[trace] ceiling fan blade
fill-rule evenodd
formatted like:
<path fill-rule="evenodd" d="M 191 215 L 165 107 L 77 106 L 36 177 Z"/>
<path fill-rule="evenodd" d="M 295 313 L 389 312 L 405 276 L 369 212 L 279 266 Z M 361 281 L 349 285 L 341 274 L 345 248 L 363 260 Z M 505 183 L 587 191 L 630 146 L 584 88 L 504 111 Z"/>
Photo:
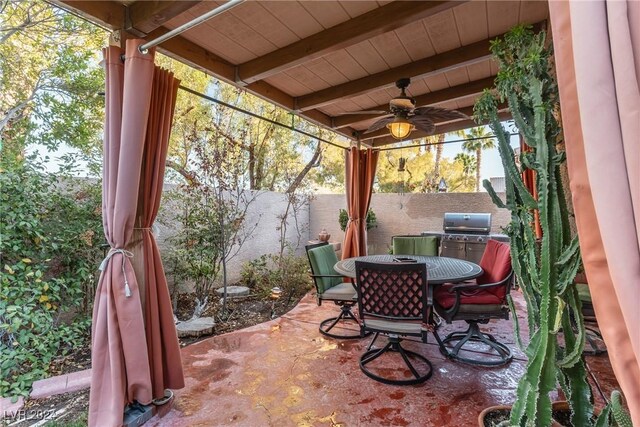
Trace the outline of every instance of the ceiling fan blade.
<path fill-rule="evenodd" d="M 452 110 L 438 107 L 425 106 L 414 109 L 413 114 L 417 116 L 427 116 L 433 119 L 445 120 L 468 119 L 470 118 L 468 116 L 456 110 Z"/>
<path fill-rule="evenodd" d="M 431 118 L 426 116 L 412 116 L 408 118 L 409 122 L 413 124 L 415 128 L 424 132 L 428 134 L 432 134 L 435 130 L 435 125 Z"/>
<path fill-rule="evenodd" d="M 354 115 L 380 115 L 385 114 L 383 115 L 392 114 L 385 110 L 364 110 L 360 111 L 344 112 L 335 114 L 335 116 Z"/>
<path fill-rule="evenodd" d="M 386 117 L 375 122 L 371 125 L 369 127 L 364 133 L 370 133 L 383 128 L 384 127 L 389 123 L 394 122 L 392 121 L 396 118 L 393 116 L 389 116 L 391 117 Z"/>

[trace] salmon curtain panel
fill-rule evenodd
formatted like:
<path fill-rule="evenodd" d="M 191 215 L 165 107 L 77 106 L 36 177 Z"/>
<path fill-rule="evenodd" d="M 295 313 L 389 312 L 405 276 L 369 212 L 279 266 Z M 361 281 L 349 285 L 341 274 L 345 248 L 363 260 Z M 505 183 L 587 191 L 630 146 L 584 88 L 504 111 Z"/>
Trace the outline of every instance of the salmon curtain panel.
<path fill-rule="evenodd" d="M 366 255 L 367 249 L 366 217 L 370 204 L 373 185 L 380 150 L 361 150 L 356 147 L 351 147 L 346 153 L 345 165 L 346 177 L 346 189 L 348 220 L 342 252 L 342 259 Z"/>
<path fill-rule="evenodd" d="M 156 397 L 154 381 L 157 379 L 157 358 L 162 356 L 155 351 L 161 348 L 175 359 L 177 339 L 159 344 L 155 340 L 159 335 L 153 330 L 155 322 L 146 330 L 139 286 L 131 262 L 133 254 L 126 249 L 130 247 L 140 205 L 149 207 L 145 219 L 155 216 L 161 185 L 154 176 L 160 177 L 159 168 L 153 166 L 161 156 L 156 151 L 167 150 L 158 146 L 151 150 L 151 145 L 160 145 L 160 137 L 153 141 L 153 132 L 169 132 L 171 114 L 167 114 L 168 106 L 152 108 L 152 98 L 158 104 L 162 85 L 166 86 L 164 91 L 173 89 L 154 76 L 159 74 L 154 65 L 154 53 L 141 54 L 137 48 L 144 40 L 127 40 L 126 51 L 112 45 L 103 51 L 106 69 L 104 152 L 103 152 L 103 224 L 106 238 L 111 247 L 107 256 L 100 266 L 101 272 L 94 304 L 92 325 L 92 376 L 89 408 L 89 426 L 122 426 L 125 404 L 134 401 L 148 405 Z M 160 288 L 163 284 L 157 279 L 161 263 L 155 261 L 144 265 L 156 273 L 146 273 L 147 280 L 146 293 L 151 294 L 154 286 Z M 142 184 L 160 185 L 160 190 L 145 193 L 141 204 L 139 199 L 141 176 L 145 176 Z M 147 295 L 146 309 L 152 311 L 158 303 Z M 183 383 L 160 372 L 166 384 Z M 167 335 L 166 319 L 158 321 L 161 325 L 161 335 Z M 174 363 L 162 361 L 162 369 L 173 369 Z M 171 315 L 166 309 L 156 310 L 158 315 Z M 164 118 L 150 117 L 150 113 L 162 115 Z M 149 126 L 162 128 L 148 131 Z M 150 233 L 143 233 L 147 242 Z M 147 337 L 155 338 L 148 343 Z M 125 61 L 120 56 L 125 53 Z"/>
<path fill-rule="evenodd" d="M 163 398 L 165 389 L 178 389 L 184 387 L 184 381 L 180 351 L 173 315 L 172 304 L 162 263 L 156 240 L 151 230 L 159 209 L 163 187 L 166 159 L 179 82 L 171 72 L 155 66 L 151 98 L 151 104 L 143 158 L 141 182 L 139 192 L 139 207 L 138 217 L 142 219 L 142 240 L 144 257 L 145 293 L 144 315 L 146 331 L 146 338 L 151 376 L 153 399 Z"/>
<path fill-rule="evenodd" d="M 585 2 L 549 2 L 569 175 L 582 255 L 595 311 L 614 371 L 628 403 L 634 425 L 640 426 L 640 302 L 640 33 L 640 1 L 606 1 L 600 0 Z"/>

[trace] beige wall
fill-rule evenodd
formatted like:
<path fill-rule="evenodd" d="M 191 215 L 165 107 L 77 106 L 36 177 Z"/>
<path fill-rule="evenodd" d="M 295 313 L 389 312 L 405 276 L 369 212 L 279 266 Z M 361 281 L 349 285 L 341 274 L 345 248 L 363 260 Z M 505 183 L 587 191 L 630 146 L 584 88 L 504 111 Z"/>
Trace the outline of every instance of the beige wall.
<path fill-rule="evenodd" d="M 496 208 L 487 193 L 432 193 L 396 194 L 385 193 L 372 195 L 371 207 L 377 216 L 378 226 L 369 231 L 368 240 L 370 254 L 386 253 L 390 244 L 392 236 L 403 234 L 419 234 L 424 231 L 442 231 L 442 220 L 445 212 L 488 212 L 492 214 L 492 233 L 502 233 L 501 228 L 508 224 L 510 217 L 508 210 Z M 315 237 L 324 226 L 331 235 L 331 241 L 343 241 L 344 233 L 340 230 L 338 219 L 339 209 L 346 207 L 345 195 L 317 195 L 310 205 L 309 223 L 310 235 Z M 499 194 L 502 198 L 505 194 Z"/>
<path fill-rule="evenodd" d="M 445 212 L 492 212 L 492 232 L 501 233 L 500 228 L 509 222 L 509 211 L 496 208 L 486 193 L 390 194 L 373 194 L 371 206 L 377 216 L 378 226 L 369 231 L 370 253 L 386 253 L 393 235 L 406 234 L 419 234 L 424 231 L 442 231 L 442 219 Z M 247 220 L 249 224 L 258 222 L 258 226 L 235 259 L 229 265 L 229 276 L 231 283 L 239 278 L 241 266 L 244 262 L 257 258 L 263 254 L 279 252 L 279 219 L 286 207 L 286 199 L 283 194 L 271 192 L 262 192 L 251 206 Z M 315 239 L 324 226 L 331 235 L 331 241 L 343 242 L 344 234 L 339 227 L 338 218 L 339 209 L 346 207 L 345 195 L 326 195 L 315 195 L 309 206 L 300 213 L 299 224 L 302 233 L 298 247 L 298 237 L 292 218 L 287 231 L 287 239 L 300 255 L 304 254 L 303 246 L 311 239 Z M 164 199 L 160 217 L 166 219 L 155 224 L 159 227 L 158 239 L 161 251 L 168 250 L 170 245 L 167 238 L 181 230 L 178 225 L 166 220 L 167 216 L 175 207 L 166 203 Z M 170 190 L 173 186 L 168 186 L 165 190 Z"/>
<path fill-rule="evenodd" d="M 264 191 L 259 193 L 255 201 L 251 204 L 247 213 L 246 225 L 258 224 L 251 236 L 244 244 L 237 255 L 231 260 L 228 266 L 228 275 L 230 283 L 239 280 L 242 266 L 245 262 L 258 258 L 264 254 L 278 253 L 280 249 L 280 232 L 278 228 L 281 222 L 280 218 L 287 206 L 286 196 L 280 193 Z M 158 230 L 157 237 L 161 253 L 170 250 L 171 242 L 167 240 L 172 236 L 181 231 L 181 226 L 170 219 L 174 210 L 181 208 L 170 203 L 167 198 L 163 198 L 159 219 L 156 223 Z M 302 209 L 298 217 L 299 237 L 292 212 L 290 215 L 287 228 L 286 239 L 297 254 L 304 255 L 304 245 L 308 244 L 309 236 L 309 228 L 308 207 Z M 165 188 L 165 192 L 175 188 L 168 184 Z M 168 280 L 173 280 L 170 274 Z M 169 270 L 170 265 L 166 265 Z"/>

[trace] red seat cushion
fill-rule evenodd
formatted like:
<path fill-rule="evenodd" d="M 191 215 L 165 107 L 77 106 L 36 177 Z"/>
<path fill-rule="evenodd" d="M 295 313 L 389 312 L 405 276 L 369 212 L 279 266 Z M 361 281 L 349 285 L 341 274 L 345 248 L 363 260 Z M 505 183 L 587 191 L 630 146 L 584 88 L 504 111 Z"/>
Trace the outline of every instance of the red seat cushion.
<path fill-rule="evenodd" d="M 470 290 L 464 291 L 461 295 L 461 304 L 501 304 L 504 299 L 489 291 L 489 289 L 478 289 L 476 290 Z M 450 308 L 455 304 L 456 296 L 456 292 L 448 292 L 454 284 L 446 284 L 438 287 L 435 291 L 435 298 L 439 305 L 446 309 Z"/>
<path fill-rule="evenodd" d="M 512 267 L 511 268 L 510 248 L 508 244 L 492 240 L 488 240 L 480 265 L 483 269 L 483 274 L 476 279 L 476 284 L 484 284 L 497 283 L 503 280 L 510 274 Z M 505 299 L 507 291 L 508 285 L 476 290 L 467 290 L 461 296 L 461 304 L 502 304 Z M 435 292 L 435 299 L 443 308 L 449 308 L 454 305 L 456 298 L 456 294 L 449 291 L 453 285 L 449 284 L 438 287 Z"/>

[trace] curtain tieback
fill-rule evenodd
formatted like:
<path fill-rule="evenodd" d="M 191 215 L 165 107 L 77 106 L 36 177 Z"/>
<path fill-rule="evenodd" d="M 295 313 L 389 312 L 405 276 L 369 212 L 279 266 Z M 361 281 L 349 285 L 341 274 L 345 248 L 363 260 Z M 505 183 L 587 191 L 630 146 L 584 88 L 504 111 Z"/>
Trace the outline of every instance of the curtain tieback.
<path fill-rule="evenodd" d="M 99 267 L 99 271 L 104 271 L 108 263 L 113 256 L 118 253 L 123 255 L 121 267 L 124 279 L 125 291 L 125 297 L 130 297 L 131 293 L 125 269 L 125 258 L 133 258 L 133 253 L 124 249 L 120 248 L 111 248 L 105 258 L 101 263 Z"/>
<path fill-rule="evenodd" d="M 148 227 L 134 227 L 133 230 L 147 231 L 157 236 L 158 234 L 159 229 L 157 225 L 154 223 L 152 226 Z"/>

